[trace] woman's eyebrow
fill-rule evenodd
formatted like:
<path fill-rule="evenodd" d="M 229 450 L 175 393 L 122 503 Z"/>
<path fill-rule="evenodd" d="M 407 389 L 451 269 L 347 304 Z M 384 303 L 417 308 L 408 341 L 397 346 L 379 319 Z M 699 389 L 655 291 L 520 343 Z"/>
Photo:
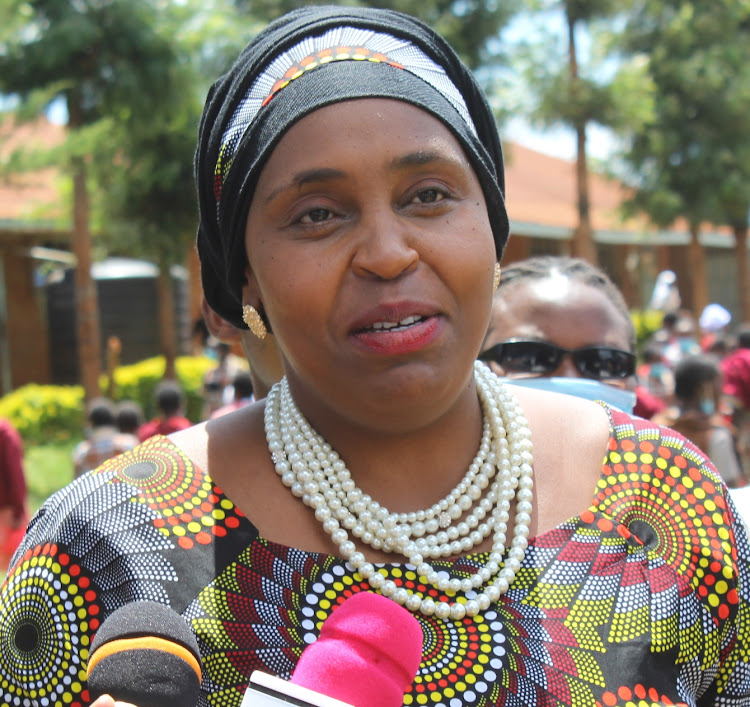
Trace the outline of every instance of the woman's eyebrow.
<path fill-rule="evenodd" d="M 274 200 L 279 194 L 292 189 L 299 189 L 306 184 L 338 180 L 346 178 L 345 171 L 332 168 L 314 168 L 309 170 L 305 170 L 296 174 L 288 181 L 270 192 L 263 201 L 267 204 Z M 451 155 L 447 155 L 442 151 L 430 151 L 420 150 L 395 157 L 390 163 L 390 168 L 395 170 L 430 164 L 443 163 L 448 165 L 463 166 L 462 162 Z"/>
<path fill-rule="evenodd" d="M 399 156 L 393 159 L 390 164 L 391 169 L 400 169 L 437 163 L 441 163 L 458 166 L 464 163 L 453 156 L 443 151 L 432 151 L 420 150 L 414 152 Z"/>
<path fill-rule="evenodd" d="M 313 183 L 331 181 L 347 177 L 343 171 L 331 168 L 313 168 L 315 169 L 305 170 L 296 174 L 288 181 L 270 192 L 264 199 L 264 203 L 268 204 L 280 194 L 286 191 L 294 189 L 299 189 L 306 184 Z"/>

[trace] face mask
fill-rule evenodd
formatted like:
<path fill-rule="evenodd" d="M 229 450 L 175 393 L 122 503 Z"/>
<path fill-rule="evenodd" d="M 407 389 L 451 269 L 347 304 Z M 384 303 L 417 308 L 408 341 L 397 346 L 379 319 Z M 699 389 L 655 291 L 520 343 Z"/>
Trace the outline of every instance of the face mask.
<path fill-rule="evenodd" d="M 702 413 L 708 416 L 713 415 L 716 411 L 716 405 L 714 400 L 710 398 L 703 398 L 700 402 L 700 409 Z"/>
<path fill-rule="evenodd" d="M 632 413 L 636 400 L 635 392 L 590 379 L 573 377 L 538 377 L 534 378 L 506 378 L 502 380 L 506 383 L 571 395 L 595 401 L 600 400 L 613 407 L 628 413 Z"/>

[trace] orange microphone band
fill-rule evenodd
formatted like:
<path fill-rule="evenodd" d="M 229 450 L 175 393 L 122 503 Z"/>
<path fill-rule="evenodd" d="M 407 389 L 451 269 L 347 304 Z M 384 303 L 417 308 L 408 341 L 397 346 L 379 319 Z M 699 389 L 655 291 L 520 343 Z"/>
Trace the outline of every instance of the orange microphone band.
<path fill-rule="evenodd" d="M 181 645 L 172 641 L 153 636 L 145 636 L 134 638 L 113 640 L 101 646 L 92 654 L 87 667 L 87 677 L 99 662 L 108 657 L 125 651 L 138 650 L 149 650 L 165 652 L 173 655 L 187 663 L 197 675 L 199 683 L 202 679 L 202 672 L 200 664 L 192 652 Z"/>

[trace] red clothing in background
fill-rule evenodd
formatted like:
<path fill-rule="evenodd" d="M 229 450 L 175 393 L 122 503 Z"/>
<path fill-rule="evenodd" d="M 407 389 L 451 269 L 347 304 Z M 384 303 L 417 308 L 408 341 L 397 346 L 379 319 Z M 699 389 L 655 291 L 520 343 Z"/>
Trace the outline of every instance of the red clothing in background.
<path fill-rule="evenodd" d="M 637 416 L 646 419 L 650 419 L 656 414 L 666 408 L 665 402 L 660 398 L 650 392 L 645 386 L 637 385 L 635 390 L 636 394 L 636 401 L 633 413 Z"/>
<path fill-rule="evenodd" d="M 720 365 L 724 379 L 723 388 L 724 394 L 738 401 L 746 409 L 750 409 L 750 349 L 740 348 L 729 354 L 722 360 Z"/>
<path fill-rule="evenodd" d="M 190 427 L 193 423 L 185 417 L 176 415 L 165 419 L 157 418 L 143 424 L 138 430 L 138 437 L 141 442 L 158 434 L 166 436 L 174 432 Z"/>
<path fill-rule="evenodd" d="M 0 565 L 4 571 L 7 566 L 11 556 L 22 539 L 27 521 L 26 503 L 27 491 L 23 468 L 23 445 L 19 434 L 7 420 L 0 419 Z"/>

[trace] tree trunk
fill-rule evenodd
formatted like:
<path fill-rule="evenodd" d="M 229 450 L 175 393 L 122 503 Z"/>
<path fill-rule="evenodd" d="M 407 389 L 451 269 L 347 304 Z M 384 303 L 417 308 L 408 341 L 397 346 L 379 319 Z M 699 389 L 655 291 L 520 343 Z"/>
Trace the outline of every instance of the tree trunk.
<path fill-rule="evenodd" d="M 187 252 L 186 263 L 189 279 L 189 301 L 190 323 L 192 328 L 196 321 L 202 318 L 201 303 L 203 295 L 200 262 L 195 244 L 192 241 Z"/>
<path fill-rule="evenodd" d="M 692 310 L 695 317 L 698 318 L 709 301 L 706 263 L 705 250 L 699 240 L 699 226 L 691 224 L 690 228 L 691 240 L 689 246 L 689 260 L 692 273 Z"/>
<path fill-rule="evenodd" d="M 746 224 L 738 226 L 734 226 L 733 229 L 735 240 L 735 251 L 737 263 L 737 281 L 739 293 L 740 306 L 742 322 L 750 322 L 750 274 L 748 268 L 748 255 L 747 246 L 748 226 Z"/>
<path fill-rule="evenodd" d="M 589 185 L 586 146 L 586 123 L 582 119 L 575 127 L 577 142 L 576 174 L 578 223 L 573 233 L 572 248 L 573 256 L 582 258 L 594 264 L 598 264 L 598 258 L 594 242 L 590 216 Z M 568 18 L 569 54 L 569 63 L 572 89 L 576 91 L 579 78 L 575 37 L 575 21 Z"/>
<path fill-rule="evenodd" d="M 165 358 L 165 369 L 164 378 L 176 380 L 176 362 L 177 352 L 175 318 L 174 297 L 172 283 L 169 271 L 169 264 L 165 261 L 160 261 L 159 265 L 158 286 L 158 302 L 160 342 L 161 351 Z"/>
<path fill-rule="evenodd" d="M 72 248 L 77 260 L 75 275 L 75 305 L 77 328 L 79 375 L 83 387 L 86 401 L 101 395 L 99 384 L 102 362 L 98 301 L 96 286 L 91 275 L 91 237 L 89 227 L 90 208 L 84 157 L 77 156 L 72 159 L 73 185 L 73 219 Z M 68 97 L 69 126 L 73 131 L 81 126 L 80 105 L 74 95 Z"/>

